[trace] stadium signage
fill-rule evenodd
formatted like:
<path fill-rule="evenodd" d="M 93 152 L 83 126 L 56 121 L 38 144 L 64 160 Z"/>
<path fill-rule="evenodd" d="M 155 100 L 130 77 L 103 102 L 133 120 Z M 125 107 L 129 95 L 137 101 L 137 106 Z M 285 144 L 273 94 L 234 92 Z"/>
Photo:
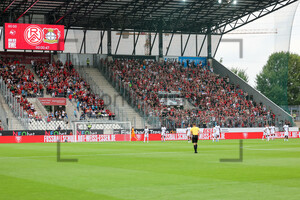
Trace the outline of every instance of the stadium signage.
<path fill-rule="evenodd" d="M 59 106 L 66 105 L 66 98 L 38 98 L 42 105 L 46 106 L 50 105 L 51 106 Z"/>
<path fill-rule="evenodd" d="M 180 63 L 184 63 L 184 67 L 187 67 L 188 63 L 190 63 L 194 62 L 195 65 L 202 63 L 202 66 L 206 66 L 207 64 L 207 58 L 205 57 L 179 57 L 178 59 Z"/>
<path fill-rule="evenodd" d="M 164 139 L 169 140 L 187 140 L 187 135 L 185 134 L 166 134 L 166 138 Z"/>
<path fill-rule="evenodd" d="M 54 143 L 59 141 L 64 142 L 75 142 L 75 137 L 72 135 L 55 135 L 51 136 L 45 135 L 47 136 L 43 136 L 44 142 L 45 143 Z"/>
<path fill-rule="evenodd" d="M 33 60 L 39 62 L 47 63 L 51 61 L 51 54 L 49 53 L 44 53 L 26 52 L 0 52 L 0 56 L 3 58 L 8 58 L 12 60 L 17 59 L 20 63 L 25 64 L 31 64 L 32 59 Z"/>
<path fill-rule="evenodd" d="M 46 135 L 71 135 L 72 133 L 72 131 L 70 130 L 23 130 L 17 131 L 18 130 L 14 131 L 2 131 L 0 132 L 0 136 L 29 136 Z"/>
<path fill-rule="evenodd" d="M 69 134 L 73 135 L 72 134 L 71 130 L 66 130 L 62 131 L 62 130 L 48 131 L 46 129 L 45 134 L 46 135 L 71 135 Z"/>
<path fill-rule="evenodd" d="M 13 131 L 13 136 L 31 136 L 36 135 L 36 133 L 31 131 Z"/>
<path fill-rule="evenodd" d="M 161 129 L 149 129 L 149 133 L 152 134 L 161 134 Z M 144 129 L 135 129 L 135 133 L 138 134 L 143 134 L 144 133 Z M 176 130 L 168 129 L 166 130 L 166 134 L 172 133 L 176 133 Z"/>
<path fill-rule="evenodd" d="M 113 134 L 129 134 L 130 132 L 131 131 L 120 129 L 114 129 L 113 132 Z"/>
<path fill-rule="evenodd" d="M 64 25 L 56 25 L 34 24 L 8 23 L 5 23 L 5 49 L 18 49 L 39 50 L 43 50 L 64 51 Z"/>
<path fill-rule="evenodd" d="M 0 143 L 54 143 L 58 141 L 63 142 L 102 142 L 125 141 L 130 141 L 130 134 L 103 134 L 99 135 L 42 135 L 24 136 L 20 135 L 10 136 L 0 136 Z M 248 132 L 246 135 L 245 132 L 236 132 L 232 133 L 221 133 L 221 139 L 261 139 L 264 132 Z M 170 141 L 173 140 L 187 140 L 186 134 L 182 133 L 178 133 L 174 134 L 166 134 L 166 140 Z M 151 141 L 161 141 L 161 134 L 150 134 L 149 139 Z M 289 132 L 289 138 L 299 138 L 299 132 Z M 207 140 L 212 139 L 212 133 L 204 137 L 200 137 L 199 140 Z M 280 139 L 284 137 L 284 132 L 277 132 L 275 138 Z M 137 141 L 144 141 L 144 134 L 137 134 Z M 135 141 L 135 139 L 132 140 Z"/>
<path fill-rule="evenodd" d="M 101 129 L 97 130 L 93 129 L 94 130 L 79 130 L 77 131 L 77 135 L 94 135 L 103 134 L 104 133 L 103 130 L 99 130 Z"/>
<path fill-rule="evenodd" d="M 164 61 L 169 62 L 178 62 L 178 57 L 170 56 L 165 56 L 164 59 Z"/>

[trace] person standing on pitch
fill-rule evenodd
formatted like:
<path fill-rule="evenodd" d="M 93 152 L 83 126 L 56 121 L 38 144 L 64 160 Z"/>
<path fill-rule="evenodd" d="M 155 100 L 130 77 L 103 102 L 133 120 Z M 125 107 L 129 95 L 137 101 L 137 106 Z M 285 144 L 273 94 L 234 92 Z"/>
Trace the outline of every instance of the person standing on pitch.
<path fill-rule="evenodd" d="M 270 132 L 270 128 L 268 124 L 267 124 L 263 131 L 263 133 L 265 136 L 267 140 L 268 142 L 269 140 Z"/>
<path fill-rule="evenodd" d="M 192 142 L 194 146 L 194 149 L 195 153 L 198 153 L 197 150 L 198 137 L 200 132 L 200 130 L 197 126 L 196 128 L 196 124 L 193 124 L 193 127 L 191 129 L 192 138 Z"/>
<path fill-rule="evenodd" d="M 284 131 L 284 141 L 288 141 L 289 127 L 286 123 L 283 127 Z"/>
<path fill-rule="evenodd" d="M 221 131 L 220 126 L 216 125 L 213 130 L 213 143 L 215 139 L 216 141 L 217 142 L 218 142 L 220 137 L 220 133 Z"/>
<path fill-rule="evenodd" d="M 276 132 L 274 124 L 270 127 L 271 137 L 273 141 L 275 137 L 275 130 Z"/>
<path fill-rule="evenodd" d="M 191 141 L 191 128 L 189 124 L 186 131 L 188 142 L 189 144 Z"/>
<path fill-rule="evenodd" d="M 165 140 L 166 132 L 166 128 L 167 127 L 163 126 L 161 128 L 161 141 L 164 142 Z"/>
<path fill-rule="evenodd" d="M 137 141 L 139 140 L 137 138 L 134 131 L 134 127 L 132 127 L 131 132 L 131 140 L 130 140 L 131 142 L 133 138 Z"/>
<path fill-rule="evenodd" d="M 144 144 L 146 140 L 147 137 L 147 144 L 149 141 L 149 128 L 148 130 L 147 126 L 145 126 L 144 133 Z"/>

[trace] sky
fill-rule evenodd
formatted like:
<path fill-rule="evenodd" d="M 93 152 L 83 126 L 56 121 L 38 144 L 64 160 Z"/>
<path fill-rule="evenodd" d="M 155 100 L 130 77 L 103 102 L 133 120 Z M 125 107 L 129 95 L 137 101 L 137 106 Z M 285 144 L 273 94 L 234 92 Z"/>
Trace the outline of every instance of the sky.
<path fill-rule="evenodd" d="M 249 84 L 255 88 L 256 84 L 255 80 L 258 73 L 261 72 L 269 57 L 272 53 L 282 51 L 289 51 L 300 55 L 300 10 L 299 1 L 290 5 L 264 17 L 248 24 L 240 28 L 235 32 L 223 36 L 223 39 L 243 39 L 243 58 L 240 58 L 239 53 L 239 47 L 238 43 L 221 42 L 215 58 L 218 60 L 222 58 L 224 66 L 228 68 L 236 67 L 241 69 L 245 69 L 249 77 Z M 237 34 L 235 33 L 246 32 L 250 34 Z M 260 33 L 262 32 L 267 32 L 267 34 L 253 34 L 256 33 Z"/>

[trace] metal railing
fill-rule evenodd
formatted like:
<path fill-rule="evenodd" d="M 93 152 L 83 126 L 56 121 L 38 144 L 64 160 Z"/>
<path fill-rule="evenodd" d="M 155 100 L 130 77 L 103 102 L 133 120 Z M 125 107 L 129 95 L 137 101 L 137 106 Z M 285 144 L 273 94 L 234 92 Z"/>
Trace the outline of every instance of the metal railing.
<path fill-rule="evenodd" d="M 92 78 L 83 68 L 79 66 L 75 66 L 75 68 L 80 75 L 90 86 L 91 91 L 100 98 L 104 100 L 104 106 L 112 112 L 115 113 L 115 119 L 121 121 L 128 121 L 130 120 L 123 111 L 123 110 L 118 107 L 118 106 L 113 104 L 112 101 L 111 97 L 104 92 L 96 83 Z M 99 119 L 91 117 L 87 120 L 94 122 L 101 121 L 103 121 L 103 119 Z"/>
<path fill-rule="evenodd" d="M 300 121 L 300 105 L 290 105 L 292 106 L 288 106 L 289 113 L 290 113 L 293 118 L 293 120 L 298 121 Z"/>
<path fill-rule="evenodd" d="M 293 124 L 292 116 L 288 113 L 281 107 L 277 105 L 257 90 L 253 87 L 252 87 L 247 83 L 235 74 L 233 73 L 227 68 L 217 61 L 217 60 L 213 59 L 212 61 L 212 65 L 215 73 L 219 74 L 223 77 L 228 77 L 230 81 L 230 83 L 232 83 L 239 86 L 243 91 L 248 93 L 249 96 L 253 95 L 253 100 L 257 101 L 255 102 L 260 102 L 264 105 L 276 115 L 276 123 L 278 122 L 282 123 L 286 120 L 290 121 L 291 124 Z"/>
<path fill-rule="evenodd" d="M 161 110 L 156 110 L 144 101 L 132 88 L 130 83 L 126 83 L 120 78 L 118 73 L 112 70 L 106 63 L 100 62 L 100 65 L 96 66 L 103 74 L 106 78 L 111 84 L 135 110 L 137 112 L 143 117 L 144 121 L 148 123 L 155 128 L 163 125 L 169 128 L 182 128 L 194 123 L 201 127 L 205 127 L 209 128 L 214 127 L 217 123 L 224 127 L 259 127 L 263 126 L 267 123 L 271 125 L 271 124 L 275 124 L 277 126 L 282 126 L 284 122 L 280 121 L 277 121 L 270 116 L 243 117 L 243 116 L 224 117 L 217 119 L 213 117 L 213 113 L 211 113 L 210 117 L 196 117 L 199 109 L 192 109 L 190 116 L 174 117 L 164 116 Z"/>
<path fill-rule="evenodd" d="M 129 83 L 126 83 L 121 80 L 118 76 L 118 74 L 109 69 L 109 67 L 105 64 L 101 62 L 100 63 L 100 64 L 95 67 L 99 69 L 98 70 L 102 72 L 102 73 L 108 81 L 119 93 L 136 112 L 141 116 L 143 121 L 142 122 L 144 126 L 148 124 L 153 128 L 157 128 L 161 127 L 161 121 L 159 116 L 155 115 L 155 114 L 152 108 L 143 101 L 141 97 L 139 97 L 131 87 Z"/>
<path fill-rule="evenodd" d="M 1 103 L 0 106 L 0 114 L 1 112 L 0 117 L 1 122 L 0 127 L 1 125 L 4 130 L 8 130 L 9 129 L 8 124 L 8 118 L 5 110 L 2 105 Z"/>
<path fill-rule="evenodd" d="M 49 115 L 48 114 L 48 112 L 47 111 L 38 98 L 35 100 L 37 106 L 41 112 L 43 116 Z"/>
<path fill-rule="evenodd" d="M 20 98 L 16 96 L 14 96 L 12 92 L 8 89 L 2 77 L 0 77 L 0 91 L 3 96 L 5 101 L 8 105 L 14 115 L 18 120 L 23 127 L 23 128 L 28 129 L 28 126 L 29 120 L 27 112 L 23 110 L 23 109 L 19 102 L 20 100 Z"/>

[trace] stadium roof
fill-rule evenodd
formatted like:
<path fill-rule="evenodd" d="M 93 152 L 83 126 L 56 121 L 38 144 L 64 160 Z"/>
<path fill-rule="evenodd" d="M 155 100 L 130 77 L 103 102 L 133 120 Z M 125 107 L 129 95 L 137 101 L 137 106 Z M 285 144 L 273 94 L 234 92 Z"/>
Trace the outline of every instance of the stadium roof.
<path fill-rule="evenodd" d="M 49 24 L 63 24 L 68 28 L 72 28 L 104 30 L 111 28 L 113 30 L 125 30 L 146 31 L 156 32 L 160 30 L 167 33 L 179 32 L 184 33 L 207 33 L 208 27 L 211 27 L 212 34 L 221 34 L 226 33 L 259 18 L 297 1 L 298 0 L 222 0 L 222 4 L 217 0 L 1 0 L 0 5 L 2 22 L 17 22 L 22 16 L 26 15 L 30 16 L 35 15 L 45 15 L 45 22 Z"/>

